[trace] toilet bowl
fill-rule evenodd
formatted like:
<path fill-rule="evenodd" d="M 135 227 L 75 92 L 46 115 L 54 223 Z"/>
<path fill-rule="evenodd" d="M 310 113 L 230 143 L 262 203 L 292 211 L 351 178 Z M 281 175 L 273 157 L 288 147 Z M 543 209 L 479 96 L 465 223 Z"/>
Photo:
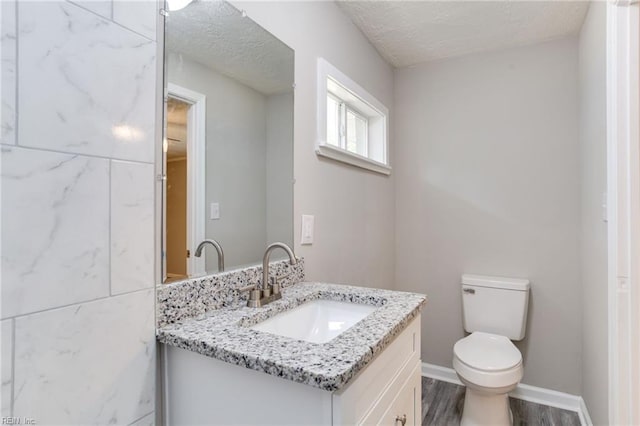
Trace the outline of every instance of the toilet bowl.
<path fill-rule="evenodd" d="M 495 426 L 504 426 L 511 425 L 513 421 L 509 408 L 508 392 L 515 388 L 523 376 L 523 366 L 521 354 L 511 341 L 525 338 L 530 283 L 527 279 L 485 276 L 464 274 L 462 280 L 463 325 L 465 330 L 472 334 L 460 340 L 454 345 L 453 366 L 458 376 L 466 387 L 465 401 L 461 421 L 462 426 L 488 425 Z"/>
<path fill-rule="evenodd" d="M 458 341 L 454 346 L 453 366 L 458 376 L 466 387 L 466 391 L 461 426 L 487 425 L 504 426 L 512 424 L 512 418 L 509 407 L 508 393 L 516 387 L 523 375 L 522 355 L 509 339 L 503 336 L 484 332 L 475 332 L 470 335 Z"/>

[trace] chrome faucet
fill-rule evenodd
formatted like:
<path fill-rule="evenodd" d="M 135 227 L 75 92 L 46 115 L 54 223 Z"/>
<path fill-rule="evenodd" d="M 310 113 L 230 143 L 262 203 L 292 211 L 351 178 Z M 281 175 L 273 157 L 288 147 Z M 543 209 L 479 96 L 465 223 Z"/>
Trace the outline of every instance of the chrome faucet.
<path fill-rule="evenodd" d="M 205 245 L 208 244 L 212 245 L 216 249 L 218 257 L 218 271 L 223 273 L 224 269 L 224 253 L 222 247 L 216 240 L 212 239 L 206 239 L 197 246 L 195 254 L 196 257 L 200 257 Z"/>
<path fill-rule="evenodd" d="M 290 265 L 297 265 L 297 260 L 294 253 L 291 248 L 287 245 L 281 242 L 277 242 L 268 246 L 263 257 L 263 275 L 262 288 L 263 292 L 266 290 L 271 291 L 275 285 L 278 285 L 277 280 L 274 280 L 274 284 L 272 286 L 269 279 L 269 261 L 270 255 L 273 250 L 277 248 L 281 248 L 286 252 L 289 257 L 289 261 Z"/>
<path fill-rule="evenodd" d="M 280 285 L 278 281 L 280 277 L 274 278 L 273 283 L 270 283 L 269 274 L 269 260 L 271 252 L 277 248 L 283 249 L 289 257 L 289 261 L 290 265 L 297 265 L 297 260 L 293 251 L 288 245 L 280 242 L 276 242 L 268 246 L 263 257 L 263 271 L 262 288 L 260 289 L 254 284 L 239 289 L 240 292 L 249 291 L 249 299 L 246 306 L 253 307 L 260 307 L 276 300 L 281 299 Z"/>

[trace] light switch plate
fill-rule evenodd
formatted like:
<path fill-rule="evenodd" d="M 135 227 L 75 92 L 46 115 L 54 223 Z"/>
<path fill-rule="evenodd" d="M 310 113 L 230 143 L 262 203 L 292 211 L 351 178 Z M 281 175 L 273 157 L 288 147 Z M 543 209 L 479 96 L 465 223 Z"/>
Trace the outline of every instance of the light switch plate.
<path fill-rule="evenodd" d="M 219 203 L 211 203 L 210 206 L 210 218 L 211 220 L 215 220 L 220 219 L 220 210 Z"/>
<path fill-rule="evenodd" d="M 302 215 L 301 245 L 309 245 L 313 243 L 314 237 L 314 215 Z"/>

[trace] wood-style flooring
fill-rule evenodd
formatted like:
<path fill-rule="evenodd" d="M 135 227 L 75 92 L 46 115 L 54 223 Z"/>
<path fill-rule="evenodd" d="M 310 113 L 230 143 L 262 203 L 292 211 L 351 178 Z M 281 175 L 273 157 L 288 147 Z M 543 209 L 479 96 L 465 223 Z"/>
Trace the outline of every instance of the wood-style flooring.
<path fill-rule="evenodd" d="M 465 388 L 458 385 L 423 377 L 422 384 L 423 426 L 459 425 L 461 415 L 464 402 Z M 535 426 L 539 425 L 550 426 L 580 426 L 579 415 L 575 412 L 547 406 L 512 398 L 509 399 L 515 426 Z"/>

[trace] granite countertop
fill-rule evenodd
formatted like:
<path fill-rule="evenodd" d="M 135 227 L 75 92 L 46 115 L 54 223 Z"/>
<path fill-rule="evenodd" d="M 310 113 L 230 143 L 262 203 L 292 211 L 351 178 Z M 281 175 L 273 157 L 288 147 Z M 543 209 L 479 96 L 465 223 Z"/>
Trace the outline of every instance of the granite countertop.
<path fill-rule="evenodd" d="M 425 295 L 420 294 L 315 282 L 303 282 L 283 290 L 282 299 L 260 308 L 219 309 L 209 312 L 205 318 L 189 319 L 160 327 L 156 333 L 159 342 L 199 353 L 216 359 L 329 391 L 335 391 L 342 388 L 378 354 L 417 316 L 427 300 Z M 329 342 L 319 344 L 302 341 L 250 329 L 250 326 L 308 301 L 318 299 L 344 301 L 371 305 L 379 307 L 365 318 Z"/>

